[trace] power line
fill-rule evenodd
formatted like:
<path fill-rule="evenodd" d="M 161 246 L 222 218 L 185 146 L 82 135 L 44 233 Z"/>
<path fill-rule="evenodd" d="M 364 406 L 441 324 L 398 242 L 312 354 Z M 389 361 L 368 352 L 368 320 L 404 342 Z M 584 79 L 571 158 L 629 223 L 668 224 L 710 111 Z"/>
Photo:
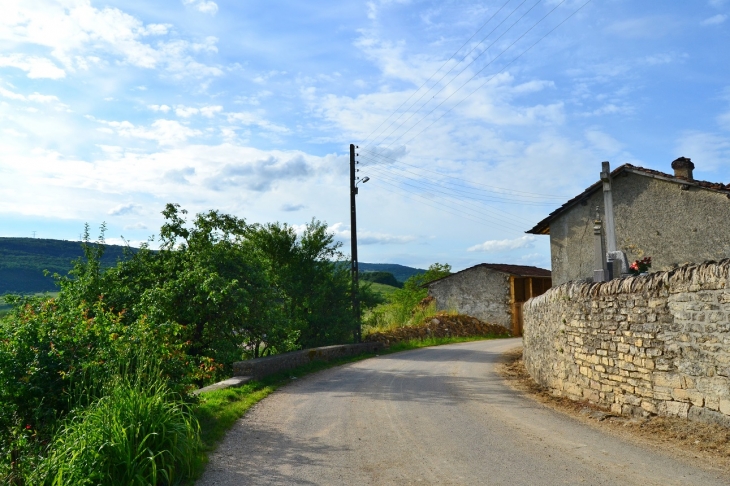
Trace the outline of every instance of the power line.
<path fill-rule="evenodd" d="M 508 50 L 512 47 L 563 4 L 566 0 L 563 0 L 558 4 L 501 52 L 497 56 L 454 91 L 408 129 L 389 144 L 386 148 L 392 145 L 416 127 L 422 121 L 430 115 L 481 73 Z M 439 119 L 452 110 L 462 102 L 469 97 L 504 70 L 553 31 L 554 28 L 529 48 L 506 65 L 499 71 L 492 76 L 486 81 L 438 118 Z M 558 25 L 558 26 L 565 22 L 565 20 Z M 418 135 L 424 131 L 425 129 L 417 134 Z"/>
<path fill-rule="evenodd" d="M 459 77 L 470 66 L 486 52 L 500 39 L 516 25 L 539 4 L 543 0 L 538 0 L 526 12 L 511 25 L 498 37 L 480 54 L 473 60 L 468 64 L 455 76 L 432 96 L 431 99 L 433 99 L 440 93 L 445 89 Z M 387 134 L 383 140 L 388 137 L 405 124 L 409 120 L 415 116 L 423 107 L 427 105 L 430 100 L 426 100 L 423 104 L 399 125 L 393 129 L 390 133 Z M 495 61 L 511 47 L 518 41 L 534 28 L 536 24 L 535 24 L 526 31 L 514 42 L 488 63 L 479 72 L 483 71 L 487 67 Z M 527 0 L 525 0 L 515 8 L 497 27 L 501 25 L 519 9 Z M 476 76 L 472 76 L 467 82 L 460 86 L 457 90 L 444 100 L 445 101 L 447 100 L 462 88 L 463 88 L 465 84 L 472 80 Z M 432 109 L 426 116 L 430 115 L 433 111 Z M 565 0 L 564 0 L 557 5 L 560 6 Z M 443 104 L 442 102 L 435 108 L 437 108 Z M 395 141 L 388 145 L 389 146 L 396 142 Z M 411 107 L 412 107 L 416 104 L 414 103 Z M 542 20 L 538 21 L 539 24 Z M 416 125 L 421 121 L 419 120 Z M 407 131 L 404 133 L 408 133 L 408 129 Z M 423 98 L 423 95 L 420 97 Z"/>
<path fill-rule="evenodd" d="M 460 64 L 480 45 L 518 10 L 528 0 L 523 0 L 520 4 L 491 31 L 468 53 L 454 66 L 439 79 L 432 87 L 427 90 L 410 106 L 389 125 L 383 131 L 373 142 L 373 143 L 389 128 L 411 109 L 419 101 L 429 92 L 433 89 L 450 73 Z M 535 4 L 504 32 L 483 51 L 470 62 L 445 85 L 433 95 L 432 99 L 442 91 L 457 78 L 470 66 L 485 53 L 503 36 L 508 32 L 538 4 L 542 0 L 538 0 Z M 392 133 L 405 123 L 431 100 L 428 100 L 390 133 Z"/>
<path fill-rule="evenodd" d="M 573 196 L 563 196 L 534 193 L 483 184 L 470 181 L 445 174 L 441 172 L 429 169 L 425 167 L 418 166 L 411 164 L 376 153 L 366 149 L 360 149 L 364 152 L 381 158 L 395 162 L 391 166 L 395 166 L 395 163 L 404 165 L 421 170 L 433 173 L 443 177 L 453 179 L 467 184 L 466 187 L 477 186 L 486 187 L 503 191 L 507 195 L 513 195 L 521 197 L 525 197 L 541 199 L 554 199 L 560 201 L 564 201 Z M 372 166 L 367 159 L 361 167 L 368 167 Z M 375 159 L 368 159 L 375 163 Z M 455 182 L 450 184 L 458 185 Z M 449 183 L 447 180 L 443 182 Z"/>
<path fill-rule="evenodd" d="M 491 17 L 484 22 L 480 28 L 449 57 L 419 88 L 415 91 L 392 113 L 374 130 L 359 144 L 364 146 L 373 134 L 376 133 L 381 126 L 396 113 L 440 71 L 448 64 L 461 49 L 465 46 L 508 4 L 512 0 L 507 0 Z M 462 59 L 457 65 L 464 60 Z M 471 53 L 471 50 L 467 55 Z"/>
<path fill-rule="evenodd" d="M 396 172 L 395 170 L 417 175 L 416 173 L 402 169 L 390 168 L 383 166 L 374 166 L 372 170 L 378 171 L 385 170 L 394 175 L 443 189 L 447 191 L 451 191 L 455 194 L 459 194 L 461 199 L 479 201 L 487 203 L 514 204 L 512 205 L 541 207 L 548 206 L 554 206 L 555 202 L 544 202 L 530 201 L 502 198 L 495 196 L 470 191 L 462 186 L 452 187 L 445 187 L 437 182 L 432 181 L 428 179 L 424 179 L 420 177 L 416 178 Z"/>
<path fill-rule="evenodd" d="M 396 184 L 388 181 L 388 180 L 379 178 L 377 182 L 386 184 L 399 190 L 399 195 L 413 199 L 416 197 L 423 200 L 421 203 L 438 210 L 455 216 L 479 223 L 491 226 L 497 226 L 512 232 L 516 230 L 510 228 L 506 228 L 489 220 L 484 219 L 448 206 L 430 204 L 432 200 L 410 190 L 402 188 Z M 450 211 L 447 209 L 454 209 L 459 212 Z M 403 193 L 404 190 L 407 193 Z M 523 231 L 519 231 L 520 234 Z"/>
<path fill-rule="evenodd" d="M 421 190 L 428 190 L 431 192 L 439 192 L 455 201 L 451 202 L 462 208 L 470 211 L 474 211 L 480 215 L 484 212 L 494 213 L 497 216 L 492 216 L 497 220 L 501 220 L 502 225 L 508 225 L 520 230 L 523 230 L 522 226 L 514 223 L 514 219 L 523 219 L 510 214 L 513 219 L 507 219 L 502 217 L 502 214 L 508 214 L 504 212 L 498 212 L 486 207 L 475 208 L 468 203 L 460 198 L 454 196 L 443 191 L 434 191 L 417 183 L 412 184 L 398 179 L 383 173 L 380 173 L 378 177 L 382 177 L 395 182 Z M 525 220 L 524 220 L 526 225 L 531 224 Z"/>
<path fill-rule="evenodd" d="M 533 48 L 546 37 L 556 30 L 586 6 L 592 0 L 587 0 L 586 2 L 538 40 L 506 65 L 499 71 L 492 76 L 461 100 L 442 114 L 431 123 L 407 141 L 406 141 L 404 145 L 409 143 L 455 108 L 473 94 L 512 64 Z M 399 137 L 400 138 L 408 132 L 406 132 Z M 388 147 L 394 143 L 394 140 Z M 426 115 L 426 117 L 431 114 L 430 113 Z"/>

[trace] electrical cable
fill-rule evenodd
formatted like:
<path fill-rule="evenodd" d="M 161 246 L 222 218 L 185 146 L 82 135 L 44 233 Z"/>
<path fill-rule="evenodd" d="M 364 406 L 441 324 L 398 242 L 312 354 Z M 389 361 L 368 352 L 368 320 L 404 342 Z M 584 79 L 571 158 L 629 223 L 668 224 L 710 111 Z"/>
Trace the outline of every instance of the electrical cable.
<path fill-rule="evenodd" d="M 592 1 L 588 0 L 585 3 L 542 37 L 519 55 L 507 64 L 498 72 L 492 76 L 461 100 L 442 114 L 431 123 L 403 144 L 406 145 L 451 111 L 481 88 L 499 74 L 533 48 L 546 37 L 556 30 L 576 14 Z M 408 132 L 405 132 L 400 138 Z"/>
<path fill-rule="evenodd" d="M 474 208 L 460 198 L 455 197 L 443 191 L 433 191 L 429 188 L 406 182 L 385 174 L 380 173 L 378 177 L 382 177 L 401 184 L 421 190 L 428 190 L 431 192 L 439 192 L 456 201 L 451 202 L 469 211 L 476 211 L 480 214 L 484 211 L 495 214 L 494 218 L 501 221 L 504 224 L 513 226 L 517 229 L 524 229 L 521 225 L 513 223 L 516 220 L 523 220 L 525 225 L 529 225 L 529 222 L 513 215 L 511 219 L 502 218 L 502 215 L 507 213 L 494 211 L 487 207 Z"/>
<path fill-rule="evenodd" d="M 443 183 L 448 183 L 448 181 L 435 181 L 421 177 L 420 175 L 414 172 L 399 168 L 379 165 L 377 166 L 371 166 L 372 170 L 378 171 L 385 170 L 393 175 L 436 187 L 449 191 L 457 191 L 465 199 L 494 203 L 513 204 L 523 206 L 554 206 L 555 202 L 549 201 L 543 202 L 514 199 L 505 198 L 488 194 L 483 194 L 487 191 L 475 192 L 480 190 L 457 185 L 457 187 L 444 187 Z M 405 172 L 408 174 L 413 174 L 417 177 L 402 174 L 401 172 Z"/>
<path fill-rule="evenodd" d="M 502 10 L 512 0 L 508 0 L 488 19 L 483 23 L 481 27 L 450 56 L 421 86 L 415 91 L 392 113 L 388 117 L 382 121 L 380 125 L 367 136 L 366 139 L 359 143 L 358 145 L 365 145 L 372 135 L 377 132 L 380 127 L 389 119 L 394 115 L 417 93 L 442 69 L 454 58 L 458 52 L 462 49 Z M 470 51 L 465 57 L 469 55 L 473 51 Z M 464 60 L 462 59 L 457 65 Z"/>
<path fill-rule="evenodd" d="M 495 43 L 505 35 L 539 4 L 543 0 L 536 0 L 538 1 L 534 4 L 505 31 L 496 39 L 481 53 L 473 60 L 469 63 L 455 76 L 445 85 L 434 94 L 432 98 L 433 99 L 454 81 L 483 54 L 487 52 Z M 518 41 L 534 28 L 538 24 L 542 21 L 542 19 L 524 33 L 514 42 L 493 59 L 478 72 L 480 72 L 490 65 L 510 48 Z M 429 99 L 400 124 L 384 137 L 383 141 L 394 133 L 424 107 L 427 105 L 430 100 Z M 476 76 L 472 76 L 471 78 L 453 93 L 449 97 L 460 90 L 463 86 Z M 525 0 L 509 15 L 511 16 L 518 8 L 524 4 L 527 0 Z M 566 0 L 562 0 L 555 8 L 561 5 Z M 502 23 L 507 20 L 509 16 L 502 21 Z M 443 102 L 437 106 L 437 108 L 444 103 Z M 373 143 L 377 140 L 377 136 Z M 429 114 L 433 112 L 432 110 Z"/>
<path fill-rule="evenodd" d="M 429 169 L 425 167 L 418 166 L 373 152 L 366 149 L 364 150 L 362 151 L 387 160 L 395 162 L 389 166 L 393 166 L 397 163 L 436 174 L 442 177 L 448 178 L 464 182 L 467 186 L 464 187 L 478 186 L 501 190 L 507 192 L 501 193 L 506 195 L 513 195 L 521 197 L 526 197 L 540 199 L 554 199 L 557 201 L 565 201 L 573 196 L 562 196 L 534 193 L 505 188 L 478 183 L 459 178 L 437 171 Z M 359 167 L 369 167 L 373 165 L 367 161 Z M 370 160 L 377 164 L 376 160 L 371 158 Z M 460 184 L 443 181 L 455 185 Z M 510 194 L 511 192 L 515 194 Z"/>
<path fill-rule="evenodd" d="M 399 140 L 418 125 L 422 121 L 430 115 L 475 78 L 508 50 L 514 46 L 518 42 L 533 29 L 550 15 L 567 0 L 563 0 L 551 10 L 501 52 L 497 56 L 454 91 L 408 129 L 389 144 L 386 148 L 390 147 L 394 143 Z M 469 97 L 503 71 L 548 35 L 556 29 L 554 28 L 536 42 L 521 54 L 511 61 L 486 81 L 451 108 L 444 113 L 444 115 L 452 110 L 462 102 Z M 423 130 L 416 135 L 419 135 L 425 130 Z M 442 114 L 437 120 L 443 117 Z M 565 20 L 558 25 L 559 27 Z M 416 137 L 412 137 L 411 140 Z"/>
<path fill-rule="evenodd" d="M 428 93 L 433 89 L 449 74 L 460 64 L 480 45 L 505 22 L 528 0 L 524 0 L 511 12 L 471 50 L 457 63 L 428 89 L 416 100 L 409 107 L 381 132 L 373 141 L 373 144 L 386 131 L 412 108 Z M 514 23 L 484 50 L 479 54 L 470 62 L 433 96 L 432 99 L 442 91 L 484 54 L 503 36 L 508 32 L 538 4 L 542 0 L 538 0 L 536 4 L 526 12 Z M 396 130 L 406 122 L 426 104 L 431 100 L 427 101 L 392 131 Z M 367 146 L 363 141 L 362 145 Z"/>

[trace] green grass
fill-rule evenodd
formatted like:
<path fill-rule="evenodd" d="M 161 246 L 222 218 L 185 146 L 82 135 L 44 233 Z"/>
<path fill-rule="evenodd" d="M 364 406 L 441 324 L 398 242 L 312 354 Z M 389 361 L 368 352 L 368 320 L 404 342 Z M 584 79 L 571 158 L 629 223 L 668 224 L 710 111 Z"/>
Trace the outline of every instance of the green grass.
<path fill-rule="evenodd" d="M 386 298 L 390 295 L 399 288 L 393 286 L 374 282 L 369 282 L 373 291 L 377 293 Z"/>
<path fill-rule="evenodd" d="M 318 361 L 287 371 L 281 372 L 263 379 L 251 381 L 242 386 L 202 393 L 200 397 L 200 403 L 194 408 L 194 413 L 200 425 L 204 451 L 199 460 L 195 477 L 200 477 L 207 462 L 207 453 L 213 451 L 230 427 L 254 405 L 282 386 L 290 383 L 292 379 L 344 364 L 359 361 L 376 356 L 370 353 L 344 358 L 327 362 Z M 490 339 L 495 339 L 495 336 L 473 336 L 469 337 L 453 337 L 418 339 L 395 343 L 387 349 L 383 349 L 379 354 L 383 355 L 426 347 Z"/>

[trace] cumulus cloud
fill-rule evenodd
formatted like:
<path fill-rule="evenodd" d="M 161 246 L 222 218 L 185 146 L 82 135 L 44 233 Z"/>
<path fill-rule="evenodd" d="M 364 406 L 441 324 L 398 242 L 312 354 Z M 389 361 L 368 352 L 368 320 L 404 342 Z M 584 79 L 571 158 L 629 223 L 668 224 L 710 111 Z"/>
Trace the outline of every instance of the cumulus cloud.
<path fill-rule="evenodd" d="M 293 212 L 298 211 L 307 207 L 303 204 L 292 204 L 288 203 L 281 206 L 281 210 L 287 212 Z"/>
<path fill-rule="evenodd" d="M 16 54 L 0 57 L 0 67 L 9 66 L 24 70 L 30 78 L 42 78 L 59 79 L 66 76 L 67 71 L 86 70 L 95 65 L 102 64 L 110 57 L 119 62 L 143 68 L 156 69 L 161 67 L 180 76 L 217 76 L 222 74 L 222 70 L 214 66 L 207 66 L 195 60 L 193 56 L 197 52 L 215 51 L 217 39 L 210 37 L 201 42 L 190 41 L 182 39 L 157 40 L 171 32 L 170 24 L 144 24 L 141 20 L 118 9 L 110 7 L 98 8 L 93 7 L 90 0 L 81 0 L 41 3 L 24 0 L 5 0 L 0 18 L 0 41 L 19 46 L 28 45 L 38 46 L 48 49 L 52 57 L 63 65 L 63 70 L 47 57 Z M 196 1 L 200 9 L 213 11 L 214 2 Z M 155 38 L 154 44 L 148 41 L 150 37 Z"/>
<path fill-rule="evenodd" d="M 148 105 L 148 108 L 156 112 L 161 112 L 166 113 L 170 111 L 171 109 L 172 108 L 167 105 L 163 104 L 164 105 L 158 105 L 154 104 L 152 105 Z"/>
<path fill-rule="evenodd" d="M 242 187 L 259 192 L 270 190 L 275 183 L 280 180 L 300 180 L 312 174 L 313 169 L 300 154 L 287 160 L 272 156 L 250 162 L 239 162 L 227 164 L 220 169 L 217 173 L 207 179 L 206 186 L 213 190 L 219 191 L 229 187 Z"/>
<path fill-rule="evenodd" d="M 418 239 L 416 236 L 406 235 L 394 235 L 386 233 L 366 231 L 358 231 L 357 238 L 358 244 L 367 245 L 404 244 L 410 243 Z M 329 228 L 339 240 L 350 240 L 351 236 L 351 231 L 342 223 L 335 223 Z"/>
<path fill-rule="evenodd" d="M 66 77 L 66 72 L 47 58 L 35 56 L 30 56 L 22 54 L 12 54 L 7 56 L 0 56 L 0 67 L 11 67 L 19 69 L 26 72 L 28 78 L 35 79 L 41 78 L 56 79 L 60 79 Z"/>
<path fill-rule="evenodd" d="M 194 167 L 187 167 L 180 169 L 175 169 L 165 172 L 163 179 L 168 182 L 187 185 L 190 184 L 190 180 L 188 178 L 195 175 L 196 172 Z"/>
<path fill-rule="evenodd" d="M 137 213 L 141 208 L 141 206 L 133 203 L 129 203 L 127 204 L 123 204 L 116 206 L 108 211 L 107 215 L 115 216 L 119 216 Z"/>
<path fill-rule="evenodd" d="M 488 240 L 483 243 L 469 247 L 466 251 L 473 252 L 501 252 L 526 248 L 533 248 L 534 246 L 535 236 L 531 235 L 525 235 L 515 239 L 493 240 Z"/>
<path fill-rule="evenodd" d="M 228 122 L 240 124 L 247 126 L 253 125 L 269 131 L 282 133 L 289 132 L 288 128 L 272 123 L 253 113 L 249 112 L 234 112 L 226 114 Z"/>
<path fill-rule="evenodd" d="M 182 0 L 182 3 L 187 6 L 191 6 L 199 11 L 203 13 L 214 15 L 218 12 L 218 5 L 214 2 L 210 0 Z"/>
<path fill-rule="evenodd" d="M 151 127 L 137 126 L 128 121 L 114 121 L 94 120 L 106 126 L 97 130 L 107 133 L 115 133 L 124 137 L 136 138 L 155 141 L 161 145 L 175 145 L 187 141 L 188 139 L 203 134 L 200 130 L 190 128 L 174 120 L 159 119 L 152 123 Z"/>

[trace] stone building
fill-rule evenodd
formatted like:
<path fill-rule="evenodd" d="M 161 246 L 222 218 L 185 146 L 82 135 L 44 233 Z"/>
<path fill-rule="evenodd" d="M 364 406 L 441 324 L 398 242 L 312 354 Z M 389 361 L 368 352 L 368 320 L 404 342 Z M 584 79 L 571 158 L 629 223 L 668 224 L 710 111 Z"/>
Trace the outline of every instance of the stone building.
<path fill-rule="evenodd" d="M 730 257 L 730 184 L 715 183 L 693 180 L 694 165 L 689 158 L 682 157 L 671 163 L 675 175 L 625 164 L 610 172 L 610 185 L 613 202 L 613 215 L 616 249 L 625 252 L 629 262 L 647 256 L 652 258 L 652 271 L 668 270 L 684 263 L 698 263 Z M 552 276 L 554 286 L 568 281 L 591 278 L 594 270 L 593 224 L 597 217 L 604 220 L 604 182 L 600 180 L 564 204 L 526 233 L 550 236 Z"/>
<path fill-rule="evenodd" d="M 551 271 L 535 267 L 504 264 L 492 264 L 482 263 L 426 284 L 429 296 L 435 299 L 438 310 L 453 311 L 472 316 L 489 323 L 503 326 L 511 330 L 514 335 L 522 335 L 522 304 L 530 298 L 541 294 L 551 287 Z"/>

